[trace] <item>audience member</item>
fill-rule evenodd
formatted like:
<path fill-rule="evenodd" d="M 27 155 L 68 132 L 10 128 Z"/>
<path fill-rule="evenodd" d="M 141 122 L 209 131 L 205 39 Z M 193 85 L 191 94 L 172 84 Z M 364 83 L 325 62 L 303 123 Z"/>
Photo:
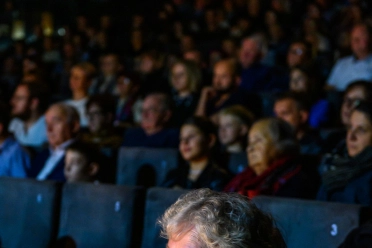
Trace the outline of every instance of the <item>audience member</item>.
<path fill-rule="evenodd" d="M 92 84 L 89 89 L 89 93 L 90 95 L 101 94 L 110 94 L 117 95 L 118 91 L 116 86 L 117 82 L 117 75 L 119 71 L 120 67 L 119 59 L 117 55 L 115 54 L 107 54 L 102 57 L 101 60 L 100 70 L 100 74 L 97 78 L 92 81 Z"/>
<path fill-rule="evenodd" d="M 123 146 L 136 147 L 170 148 L 177 148 L 179 143 L 178 138 L 179 133 L 177 129 L 167 128 L 172 115 L 170 98 L 165 93 L 151 93 L 143 100 L 141 119 L 141 128 L 133 128 L 129 129 L 125 132 Z"/>
<path fill-rule="evenodd" d="M 139 78 L 134 75 L 130 75 L 127 73 L 119 73 L 117 79 L 116 86 L 118 90 L 118 95 L 119 97 L 116 106 L 115 119 L 115 123 L 114 121 L 115 126 L 128 126 L 132 125 L 135 121 L 135 112 L 136 106 L 142 102 L 138 98 L 138 93 L 140 86 Z"/>
<path fill-rule="evenodd" d="M 308 122 L 310 127 L 314 128 L 318 128 L 326 126 L 329 124 L 331 117 L 336 117 L 331 115 L 331 107 L 329 102 L 325 98 L 323 90 L 323 86 L 321 81 L 320 76 L 313 68 L 306 66 L 296 66 L 292 68 L 290 75 L 290 91 L 302 93 L 307 95 L 309 99 L 310 107 L 309 118 Z"/>
<path fill-rule="evenodd" d="M 190 247 L 200 247 L 211 248 L 217 245 L 222 248 L 235 247 L 257 247 L 268 248 L 270 247 L 283 248 L 287 247 L 279 230 L 275 225 L 271 217 L 260 210 L 246 197 L 232 193 L 228 193 L 214 192 L 208 189 L 201 189 L 190 192 L 183 196 L 175 203 L 165 211 L 164 215 L 160 218 L 159 222 L 162 228 L 162 236 L 168 239 L 167 248 Z"/>
<path fill-rule="evenodd" d="M 28 172 L 28 176 L 40 180 L 50 180 L 65 181 L 64 172 L 64 160 L 66 148 L 74 142 L 75 142 L 80 128 L 79 119 L 79 115 L 75 108 L 61 103 L 57 103 L 49 107 L 45 115 L 49 148 L 46 149 L 37 154 L 32 161 L 30 170 Z"/>
<path fill-rule="evenodd" d="M 66 148 L 65 162 L 64 171 L 64 175 L 67 183 L 80 182 L 93 182 L 98 179 L 98 175 L 102 162 L 102 158 L 100 152 L 96 147 L 91 145 L 91 144 L 78 141 L 73 143 Z"/>
<path fill-rule="evenodd" d="M 49 102 L 49 98 L 48 91 L 45 85 L 35 82 L 31 83 L 23 83 L 19 84 L 11 100 L 12 109 L 11 112 L 13 118 L 9 126 L 9 131 L 13 133 L 18 142 L 24 146 L 32 147 L 37 149 L 43 147 L 47 142 L 47 136 L 44 113 L 48 106 Z"/>
<path fill-rule="evenodd" d="M 287 93 L 277 98 L 274 104 L 274 112 L 277 117 L 287 122 L 294 128 L 298 142 L 299 142 L 301 154 L 319 154 L 321 151 L 321 140 L 318 134 L 315 130 L 310 129 L 308 124 L 309 116 L 309 110 L 308 105 L 306 102 L 306 95 L 298 93 Z"/>
<path fill-rule="evenodd" d="M 372 81 L 372 69 L 371 42 L 371 32 L 369 31 L 369 27 L 365 24 L 358 24 L 353 27 L 351 34 L 351 48 L 353 55 L 343 58 L 339 59 L 334 66 L 327 81 L 330 87 L 340 91 L 345 90 L 348 84 L 354 81 L 359 80 L 365 80 Z"/>
<path fill-rule="evenodd" d="M 289 124 L 281 120 L 272 118 L 260 120 L 253 124 L 249 132 L 248 145 L 247 151 L 249 166 L 242 172 L 231 180 L 224 190 L 228 192 L 238 192 L 251 198 L 260 195 L 266 195 L 286 197 L 307 198 L 313 198 L 316 193 L 317 187 L 303 171 L 297 160 L 299 152 L 299 147 L 297 143 L 294 130 Z"/>
<path fill-rule="evenodd" d="M 16 177 L 23 178 L 27 177 L 26 171 L 30 164 L 30 159 L 28 154 L 14 138 L 9 134 L 8 130 L 8 126 L 10 119 L 10 115 L 8 107 L 0 103 L 0 177 L 4 176 L 7 177 Z"/>
<path fill-rule="evenodd" d="M 94 66 L 88 62 L 84 62 L 74 66 L 71 70 L 70 83 L 70 88 L 72 92 L 72 99 L 65 101 L 65 104 L 72 106 L 78 111 L 80 118 L 80 123 L 81 127 L 86 127 L 88 123 L 86 112 L 86 104 L 88 100 L 88 90 L 91 84 L 95 70 Z"/>
<path fill-rule="evenodd" d="M 292 69 L 296 67 L 309 65 L 311 62 L 311 45 L 305 41 L 296 41 L 292 42 L 288 50 L 287 55 L 287 63 L 288 69 Z"/>
<path fill-rule="evenodd" d="M 88 132 L 82 135 L 81 139 L 89 143 L 95 144 L 101 148 L 106 148 L 115 149 L 119 148 L 122 142 L 122 137 L 114 132 L 113 128 L 113 124 L 115 107 L 115 99 L 110 95 L 96 95 L 89 98 L 86 104 L 86 111 L 88 119 Z"/>
<path fill-rule="evenodd" d="M 240 90 L 238 88 L 240 81 L 236 66 L 233 61 L 229 60 L 220 60 L 214 67 L 213 81 L 211 87 L 204 87 L 202 91 L 200 99 L 195 114 L 198 116 L 202 116 L 211 117 L 214 122 L 216 122 L 217 116 L 218 111 L 229 106 L 240 104 L 247 107 L 247 96 Z"/>
<path fill-rule="evenodd" d="M 221 191 L 228 181 L 230 179 L 228 174 L 218 165 L 213 150 L 216 147 L 217 139 L 216 129 L 209 120 L 202 117 L 193 117 L 185 122 L 182 126 L 180 134 L 180 139 L 179 150 L 183 159 L 187 163 L 174 170 L 169 172 L 162 186 L 168 187 L 188 189 L 207 188 L 214 190 Z"/>
<path fill-rule="evenodd" d="M 272 68 L 262 64 L 261 61 L 263 54 L 263 43 L 261 39 L 257 36 L 254 36 L 247 38 L 242 41 L 239 56 L 239 60 L 241 68 L 242 68 L 240 88 L 245 90 L 252 91 L 269 91 L 276 90 L 281 86 L 275 84 L 273 72 Z"/>
<path fill-rule="evenodd" d="M 172 66 L 170 76 L 170 81 L 172 88 L 172 92 L 174 104 L 173 123 L 175 126 L 179 127 L 189 118 L 194 115 L 198 102 L 198 91 L 200 86 L 201 76 L 201 71 L 193 61 L 179 60 Z"/>
<path fill-rule="evenodd" d="M 247 135 L 252 124 L 254 120 L 253 114 L 242 106 L 238 105 L 233 105 L 235 106 L 228 107 L 224 109 L 219 112 L 218 125 L 218 134 L 219 140 L 225 151 L 229 153 L 236 153 L 245 152 L 246 148 Z"/>
<path fill-rule="evenodd" d="M 372 161 L 372 108 L 371 104 L 363 102 L 359 102 L 354 109 L 351 114 L 346 137 L 346 142 L 348 157 L 336 157 L 326 165 L 321 167 L 322 179 L 322 185 L 317 198 L 321 200 L 368 205 L 371 205 L 372 199 L 371 195 Z"/>

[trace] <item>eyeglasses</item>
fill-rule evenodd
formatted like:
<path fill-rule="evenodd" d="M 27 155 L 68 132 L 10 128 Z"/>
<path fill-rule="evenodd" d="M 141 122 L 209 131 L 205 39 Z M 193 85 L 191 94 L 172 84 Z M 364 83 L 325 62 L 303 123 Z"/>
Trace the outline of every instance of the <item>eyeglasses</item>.
<path fill-rule="evenodd" d="M 356 98 L 351 98 L 345 97 L 343 100 L 343 104 L 347 105 L 346 106 L 354 108 L 359 105 L 362 101 L 362 99 Z"/>
<path fill-rule="evenodd" d="M 304 53 L 302 49 L 300 48 L 294 48 L 290 50 L 290 53 L 293 54 L 298 55 L 302 55 Z"/>

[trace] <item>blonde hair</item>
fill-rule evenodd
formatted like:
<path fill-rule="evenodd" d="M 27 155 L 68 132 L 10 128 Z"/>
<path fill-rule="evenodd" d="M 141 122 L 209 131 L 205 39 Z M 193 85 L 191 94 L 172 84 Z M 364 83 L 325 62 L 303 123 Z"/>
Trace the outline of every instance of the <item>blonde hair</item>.
<path fill-rule="evenodd" d="M 178 65 L 182 65 L 185 68 L 187 77 L 187 84 L 190 91 L 194 93 L 198 92 L 201 82 L 201 71 L 198 67 L 195 62 L 186 60 L 177 60 L 173 65 L 169 74 L 169 80 L 171 83 L 172 79 L 172 72 L 174 67 Z"/>
<path fill-rule="evenodd" d="M 241 124 L 251 127 L 254 121 L 254 115 L 249 110 L 244 107 L 240 105 L 234 105 L 223 109 L 219 112 L 219 116 L 232 116 L 239 120 Z"/>

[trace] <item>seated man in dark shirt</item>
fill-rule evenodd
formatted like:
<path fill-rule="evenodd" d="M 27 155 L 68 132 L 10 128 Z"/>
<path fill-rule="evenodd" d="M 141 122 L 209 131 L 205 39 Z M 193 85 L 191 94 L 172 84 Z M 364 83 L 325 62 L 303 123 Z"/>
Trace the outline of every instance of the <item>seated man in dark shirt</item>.
<path fill-rule="evenodd" d="M 212 86 L 203 88 L 201 95 L 195 115 L 205 117 L 210 117 L 213 122 L 217 123 L 217 113 L 224 108 L 234 105 L 242 105 L 249 108 L 248 103 L 258 103 L 254 100 L 252 98 L 248 99 L 247 94 L 243 91 L 238 89 L 240 82 L 239 74 L 236 66 L 233 61 L 229 60 L 222 60 L 215 64 L 214 69 L 213 77 Z"/>
<path fill-rule="evenodd" d="M 299 140 L 301 154 L 313 155 L 317 155 L 321 153 L 321 144 L 320 138 L 318 134 L 315 130 L 311 130 L 308 125 L 309 113 L 309 109 L 304 99 L 306 98 L 303 94 L 297 93 L 287 93 L 282 95 L 277 98 L 274 104 L 274 112 L 277 117 L 285 121 L 291 125 L 295 130 L 298 142 Z"/>
<path fill-rule="evenodd" d="M 160 93 L 151 93 L 143 100 L 141 119 L 141 127 L 128 129 L 125 134 L 124 139 L 123 146 L 132 147 L 141 147 L 164 148 L 177 148 L 179 141 L 179 130 L 167 128 L 166 127 L 172 115 L 170 99 L 166 94 Z"/>

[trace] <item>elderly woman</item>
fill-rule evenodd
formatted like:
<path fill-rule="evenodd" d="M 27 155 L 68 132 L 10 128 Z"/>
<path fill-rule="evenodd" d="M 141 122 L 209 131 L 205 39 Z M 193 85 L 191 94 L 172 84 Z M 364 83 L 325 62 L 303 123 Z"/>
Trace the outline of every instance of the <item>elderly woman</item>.
<path fill-rule="evenodd" d="M 257 121 L 252 127 L 249 133 L 248 145 L 247 152 L 249 164 L 248 168 L 239 174 L 226 186 L 225 191 L 232 192 L 237 192 L 250 197 L 254 197 L 258 195 L 267 195 L 287 197 L 308 198 L 315 197 L 317 185 L 311 182 L 308 177 L 303 171 L 298 162 L 299 147 L 296 141 L 294 131 L 290 125 L 281 120 L 273 118 L 268 118 Z"/>
<path fill-rule="evenodd" d="M 335 157 L 328 165 L 323 167 L 322 176 L 322 186 L 318 194 L 318 200 L 337 201 L 347 203 L 352 203 L 370 205 L 372 202 L 372 194 L 371 190 L 372 186 L 372 107 L 371 103 L 359 102 L 351 113 L 350 121 L 347 132 L 346 139 L 346 143 L 348 156 L 346 158 L 342 157 Z"/>
<path fill-rule="evenodd" d="M 164 215 L 159 222 L 162 228 L 162 235 L 169 239 L 167 247 L 170 248 L 185 247 L 204 248 L 212 248 L 217 247 L 224 248 L 237 247 L 285 248 L 286 246 L 280 232 L 275 226 L 272 219 L 267 215 L 262 212 L 246 197 L 236 194 L 220 193 L 214 192 L 208 189 L 202 189 L 188 193 L 182 197 L 166 211 Z"/>

